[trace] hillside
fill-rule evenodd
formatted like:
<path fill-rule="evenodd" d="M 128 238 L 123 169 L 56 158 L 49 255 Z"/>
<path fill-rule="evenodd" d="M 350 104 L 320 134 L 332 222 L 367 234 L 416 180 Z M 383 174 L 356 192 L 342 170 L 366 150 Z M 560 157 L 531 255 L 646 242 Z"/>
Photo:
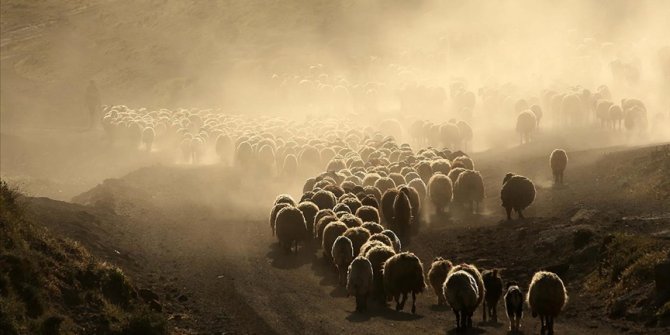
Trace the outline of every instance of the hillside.
<path fill-rule="evenodd" d="M 0 186 L 0 253 L 0 328 L 3 334 L 161 334 L 166 333 L 166 321 L 161 313 L 160 298 L 149 290 L 137 288 L 121 269 L 107 262 L 102 262 L 74 239 L 56 237 L 40 223 L 29 220 L 32 210 L 26 207 L 20 194 L 9 188 L 3 180 Z"/>

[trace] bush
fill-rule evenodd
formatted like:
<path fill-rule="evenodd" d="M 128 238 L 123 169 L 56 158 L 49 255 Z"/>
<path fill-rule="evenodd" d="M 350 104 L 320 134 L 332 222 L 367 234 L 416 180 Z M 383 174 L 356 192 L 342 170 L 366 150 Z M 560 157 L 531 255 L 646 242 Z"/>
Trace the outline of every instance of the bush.
<path fill-rule="evenodd" d="M 145 308 L 142 308 L 134 313 L 123 328 L 120 334 L 129 335 L 160 335 L 168 333 L 165 319 L 159 314 L 153 312 Z"/>

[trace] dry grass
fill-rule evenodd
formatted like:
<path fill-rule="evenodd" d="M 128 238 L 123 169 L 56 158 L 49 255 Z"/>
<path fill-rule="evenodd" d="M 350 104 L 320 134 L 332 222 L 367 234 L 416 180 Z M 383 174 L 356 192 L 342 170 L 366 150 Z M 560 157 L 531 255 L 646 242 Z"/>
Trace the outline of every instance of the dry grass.
<path fill-rule="evenodd" d="M 15 190 L 10 188 L 4 181 L 0 181 L 0 228 L 3 232 L 0 242 L 0 267 L 3 271 L 0 275 L 0 329 L 7 334 L 162 334 L 166 332 L 166 324 L 163 315 L 150 311 L 138 297 L 134 286 L 121 270 L 107 263 L 101 263 L 91 256 L 85 248 L 73 241 L 56 238 L 47 231 L 26 220 L 23 213 L 30 210 L 23 208 L 18 200 L 22 196 Z"/>

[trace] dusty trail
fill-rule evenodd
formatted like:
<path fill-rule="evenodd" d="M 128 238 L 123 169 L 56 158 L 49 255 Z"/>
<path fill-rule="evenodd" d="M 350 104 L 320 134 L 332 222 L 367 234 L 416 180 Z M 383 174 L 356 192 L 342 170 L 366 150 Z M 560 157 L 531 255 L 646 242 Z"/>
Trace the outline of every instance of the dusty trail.
<path fill-rule="evenodd" d="M 266 221 L 274 195 L 288 191 L 297 197 L 302 182 L 288 185 L 241 176 L 229 169 L 218 166 L 189 167 L 155 166 L 138 170 L 118 180 L 113 180 L 75 198 L 85 206 L 40 199 L 32 201 L 47 225 L 67 236 L 78 238 L 94 252 L 122 266 L 139 283 L 158 292 L 175 334 L 245 333 L 312 334 L 372 333 L 405 334 L 416 332 L 431 334 L 453 333 L 454 317 L 451 311 L 434 307 L 436 298 L 430 288 L 417 297 L 417 316 L 373 304 L 370 312 L 364 315 L 353 313 L 354 303 L 336 283 L 336 272 L 322 260 L 321 251 L 305 247 L 296 255 L 287 255 L 278 249 Z M 526 150 L 512 149 L 475 154 L 474 159 L 485 180 L 487 197 L 484 214 L 467 218 L 438 219 L 425 226 L 406 249 L 416 253 L 427 268 L 434 257 L 445 256 L 455 261 L 473 262 L 484 267 L 507 266 L 506 276 L 526 280 L 538 267 L 506 254 L 505 248 L 514 244 L 517 228 L 534 232 L 568 223 L 575 210 L 581 208 L 597 208 L 618 217 L 663 211 L 658 201 L 639 206 L 619 207 L 619 199 L 611 194 L 617 184 L 599 183 L 596 188 L 594 181 L 598 174 L 597 163 L 605 155 L 625 148 L 594 149 L 572 152 L 566 187 L 552 189 L 546 154 L 551 144 L 543 144 Z M 507 170 L 524 174 L 534 179 L 538 189 L 537 200 L 527 213 L 528 221 L 504 223 L 498 195 L 500 182 Z M 557 320 L 556 329 L 559 334 L 610 334 L 623 332 L 620 326 L 610 323 L 602 314 L 602 310 L 578 296 L 572 296 L 570 304 Z M 499 324 L 482 324 L 480 310 L 475 313 L 473 334 L 507 334 L 507 326 L 503 306 L 499 304 Z M 524 322 L 525 334 L 539 334 L 539 321 L 526 315 Z M 628 333 L 663 333 L 659 330 L 630 329 Z M 92 217 L 99 223 L 96 229 L 86 228 Z M 114 200 L 106 204 L 94 204 L 111 196 Z"/>
<path fill-rule="evenodd" d="M 180 216 L 161 215 L 157 220 L 164 226 L 173 227 L 157 231 L 158 245 L 170 247 L 157 249 L 152 260 L 176 279 L 192 297 L 192 317 L 198 317 L 198 331 L 214 332 L 231 327 L 241 332 L 262 333 L 359 333 L 368 334 L 377 333 L 402 334 L 417 332 L 432 334 L 452 333 L 454 321 L 452 312 L 434 307 L 436 298 L 430 289 L 417 298 L 417 316 L 376 306 L 366 315 L 354 314 L 353 298 L 346 298 L 344 290 L 336 286 L 335 271 L 323 262 L 319 251 L 304 248 L 296 255 L 287 255 L 277 249 L 275 240 L 270 236 L 265 215 L 269 210 L 268 206 L 259 205 L 263 209 L 243 215 L 237 212 L 232 215 L 248 219 L 229 219 L 231 214 L 223 210 L 204 212 L 196 207 L 190 211 L 180 208 Z M 477 258 L 477 249 L 490 246 L 483 234 L 481 244 L 473 245 L 461 236 L 473 234 L 473 226 L 498 226 L 502 215 L 499 209 L 496 185 L 502 170 L 514 169 L 521 173 L 536 171 L 537 175 L 546 174 L 546 158 L 533 157 L 519 161 L 513 156 L 502 162 L 494 156 L 486 160 L 483 156 L 478 160 L 489 188 L 487 203 L 488 212 L 467 224 L 455 219 L 453 223 L 435 222 L 420 234 L 408 248 L 419 256 L 426 266 L 442 249 L 457 250 L 450 258 L 465 261 L 488 262 Z M 610 334 L 620 332 L 602 320 L 588 319 L 571 310 L 571 305 L 557 321 L 556 330 L 562 334 Z M 539 216 L 554 214 L 553 208 L 557 201 L 560 205 L 571 204 L 570 199 L 575 192 L 581 192 L 578 178 L 573 186 L 569 186 L 549 202 L 547 195 L 555 192 L 544 186 L 539 187 L 538 201 L 528 215 Z M 507 334 L 503 308 L 499 305 L 501 318 L 498 324 L 482 324 L 479 309 L 475 316 L 476 327 L 472 333 Z M 603 149 L 575 154 L 574 173 L 581 174 L 580 166 L 587 166 L 601 156 Z M 527 315 L 524 327 L 527 333 L 539 333 L 539 322 Z M 517 266 L 514 271 L 532 273 L 531 269 Z M 169 212 L 169 208 L 157 208 L 158 211 Z M 192 325 L 188 321 L 183 324 L 184 329 Z M 152 210 L 145 213 L 150 219 Z M 182 326 L 178 320 L 175 325 Z"/>

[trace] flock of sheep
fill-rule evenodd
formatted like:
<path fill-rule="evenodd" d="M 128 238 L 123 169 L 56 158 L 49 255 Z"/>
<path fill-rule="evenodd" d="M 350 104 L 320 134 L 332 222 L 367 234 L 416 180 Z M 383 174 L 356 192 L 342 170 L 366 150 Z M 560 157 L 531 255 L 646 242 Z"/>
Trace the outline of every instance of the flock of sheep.
<path fill-rule="evenodd" d="M 440 150 L 430 147 L 414 151 L 409 144 L 397 144 L 394 138 L 377 133 L 369 134 L 352 128 L 323 124 L 318 132 L 323 136 L 310 139 L 295 137 L 262 143 L 248 137 L 236 146 L 236 159 L 249 158 L 238 164 L 250 164 L 253 159 L 262 159 L 262 147 L 267 144 L 275 151 L 277 161 L 284 161 L 280 170 L 289 173 L 297 171 L 303 163 L 313 167 L 319 164 L 326 169 L 305 181 L 301 198 L 296 201 L 289 193 L 276 196 L 269 218 L 272 233 L 286 252 L 298 251 L 300 243 L 306 246 L 318 245 L 322 247 L 324 259 L 337 270 L 340 285 L 346 286 L 347 293 L 356 297 L 356 312 L 364 312 L 370 299 L 384 304 L 393 299 L 397 311 L 403 310 L 409 294 L 412 298 L 411 312 L 416 313 L 416 295 L 423 292 L 428 282 L 438 296 L 438 305 L 449 305 L 455 314 L 458 329 L 472 327 L 472 314 L 482 304 L 483 318 L 497 319 L 496 307 L 503 294 L 511 330 L 519 330 L 524 300 L 529 304 L 532 314 L 541 316 L 543 332 L 553 333 L 553 321 L 567 301 L 567 293 L 562 281 L 556 274 L 542 271 L 535 274 L 526 294 L 516 282 L 509 282 L 505 287 L 497 269 L 482 271 L 472 264 L 453 264 L 448 260 L 437 257 L 431 265 L 426 280 L 422 261 L 413 253 L 405 250 L 429 210 L 434 211 L 439 218 L 445 211 L 460 211 L 475 214 L 484 198 L 484 182 L 472 159 L 462 151 Z M 529 178 L 509 173 L 504 178 L 501 193 L 502 204 L 510 219 L 513 210 L 523 217 L 522 211 L 535 200 L 535 186 Z M 568 157 L 564 150 L 557 149 L 550 154 L 550 164 L 557 184 L 562 183 Z"/>

